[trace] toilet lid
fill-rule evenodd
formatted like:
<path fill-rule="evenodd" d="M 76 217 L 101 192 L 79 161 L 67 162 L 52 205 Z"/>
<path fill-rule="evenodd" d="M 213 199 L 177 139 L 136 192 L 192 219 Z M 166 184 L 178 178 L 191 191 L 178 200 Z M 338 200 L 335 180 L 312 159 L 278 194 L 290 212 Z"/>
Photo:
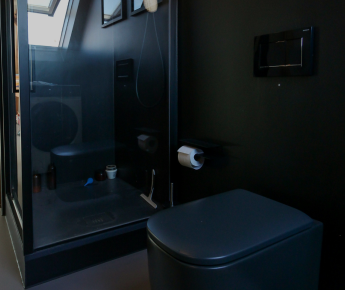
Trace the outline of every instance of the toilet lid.
<path fill-rule="evenodd" d="M 162 211 L 150 218 L 147 225 L 148 235 L 156 244 L 169 254 L 181 261 L 196 265 L 216 265 L 225 264 L 253 253 L 307 229 L 312 226 L 313 221 L 310 217 L 298 210 L 272 200 L 244 190 L 238 189 L 182 205 Z"/>

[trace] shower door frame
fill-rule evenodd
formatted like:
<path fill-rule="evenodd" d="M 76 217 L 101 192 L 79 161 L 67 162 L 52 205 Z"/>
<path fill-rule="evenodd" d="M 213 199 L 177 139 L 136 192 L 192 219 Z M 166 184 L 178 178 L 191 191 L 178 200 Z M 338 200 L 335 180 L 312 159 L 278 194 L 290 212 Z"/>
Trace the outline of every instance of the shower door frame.
<path fill-rule="evenodd" d="M 15 93 L 14 54 L 14 44 L 13 7 L 13 1 L 1 1 L 1 79 L 1 142 L 2 182 L 2 215 L 5 215 L 6 211 L 6 200 L 8 201 L 8 205 L 13 212 L 16 226 L 21 237 L 23 236 L 21 223 L 22 219 L 22 213 L 18 199 L 16 200 L 15 194 L 12 189 L 12 185 L 16 189 L 18 182 L 17 167 L 16 160 L 13 160 L 13 152 L 17 155 L 16 146 L 13 137 L 17 137 L 10 132 L 13 130 L 14 121 L 15 116 L 13 114 Z M 13 181 L 14 175 L 16 175 L 15 179 L 17 184 L 14 186 Z"/>
<path fill-rule="evenodd" d="M 23 228 L 21 229 L 17 226 L 22 238 L 15 234 L 14 226 L 9 228 L 11 236 L 15 239 L 14 246 L 25 286 L 31 286 L 56 277 L 67 274 L 73 271 L 138 251 L 146 248 L 146 221 L 135 223 L 119 228 L 112 228 L 97 234 L 92 234 L 59 244 L 36 250 L 34 248 L 32 197 L 31 134 L 30 103 L 30 90 L 29 57 L 27 1 L 18 1 L 18 31 L 19 53 L 20 89 L 21 122 L 22 126 L 22 187 L 23 197 L 22 204 Z M 169 84 L 169 182 L 174 184 L 176 168 L 178 165 L 176 155 L 177 150 L 178 108 L 178 8 L 178 0 L 169 0 L 169 73 L 168 78 Z M 7 218 L 10 224 L 14 225 L 14 210 L 8 209 Z M 4 116 L 5 123 L 9 121 L 9 116 Z M 103 253 L 96 253 L 98 249 L 103 249 Z M 50 261 L 56 261 L 53 268 Z M 5 0 L 7 5 L 13 0 Z M 7 161 L 4 166 L 9 166 Z"/>
<path fill-rule="evenodd" d="M 30 92 L 29 55 L 28 32 L 28 9 L 27 0 L 17 2 L 18 8 L 18 31 L 19 61 L 20 83 L 20 96 L 21 118 L 22 158 L 22 204 L 23 228 L 22 232 L 23 246 L 23 252 L 24 256 L 33 252 L 33 222 L 32 199 L 32 183 L 31 172 L 32 168 L 31 163 L 31 130 L 30 107 Z"/>
<path fill-rule="evenodd" d="M 33 224 L 32 201 L 32 185 L 31 170 L 32 166 L 31 161 L 31 130 L 30 107 L 30 77 L 29 73 L 20 73 L 21 113 L 22 135 L 22 170 L 23 174 L 22 178 L 23 190 L 23 243 L 24 255 L 30 254 L 34 252 L 33 244 Z M 174 174 L 176 166 L 178 166 L 176 155 L 177 150 L 178 106 L 178 57 L 177 53 L 178 47 L 178 0 L 169 0 L 169 73 L 168 77 L 169 81 L 169 151 L 169 183 L 174 183 L 175 178 Z M 18 1 L 18 24 L 19 58 L 20 72 L 29 72 L 30 67 L 29 60 L 28 29 L 27 1 Z"/>

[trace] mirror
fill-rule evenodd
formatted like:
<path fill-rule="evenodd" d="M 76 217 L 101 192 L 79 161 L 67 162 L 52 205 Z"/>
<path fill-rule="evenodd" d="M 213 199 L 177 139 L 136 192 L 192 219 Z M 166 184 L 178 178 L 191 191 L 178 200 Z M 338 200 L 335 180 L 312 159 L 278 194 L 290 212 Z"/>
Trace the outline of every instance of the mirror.
<path fill-rule="evenodd" d="M 102 0 L 102 13 L 103 17 L 102 21 L 103 27 L 105 27 L 120 21 L 124 19 L 125 11 L 125 1 L 123 0 Z"/>

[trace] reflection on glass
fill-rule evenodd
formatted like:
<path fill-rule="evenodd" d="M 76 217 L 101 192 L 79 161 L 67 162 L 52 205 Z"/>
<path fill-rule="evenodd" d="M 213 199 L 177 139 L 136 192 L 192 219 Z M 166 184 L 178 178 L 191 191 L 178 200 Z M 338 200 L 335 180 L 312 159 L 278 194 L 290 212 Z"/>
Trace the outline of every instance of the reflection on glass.
<path fill-rule="evenodd" d="M 58 4 L 54 16 L 43 14 L 33 8 L 33 0 L 29 0 L 28 27 L 31 66 L 30 73 L 32 89 L 30 90 L 31 152 L 33 187 L 32 191 L 34 242 L 35 249 L 78 237 L 144 220 L 157 211 L 139 195 L 147 195 L 154 190 L 153 201 L 169 197 L 165 190 L 169 185 L 167 164 L 169 155 L 168 136 L 168 105 L 166 101 L 165 77 L 163 61 L 168 59 L 168 9 L 163 10 L 157 21 L 158 33 L 155 28 L 152 17 L 134 18 L 108 29 L 103 29 L 100 20 L 101 0 L 94 0 L 99 5 L 97 9 L 87 1 L 61 0 Z M 104 0 L 104 23 L 111 23 L 122 16 L 122 0 Z M 132 58 L 135 65 L 130 67 L 128 72 L 132 77 L 116 81 L 114 77 L 115 62 Z M 141 100 L 146 105 L 154 105 L 149 110 L 139 102 L 136 96 L 136 82 Z M 78 10 L 77 14 L 69 20 L 69 5 L 74 5 L 71 10 Z M 146 24 L 147 36 L 143 45 L 143 35 Z M 67 35 L 60 41 L 62 31 Z M 156 173 L 153 185 L 153 169 Z M 123 31 L 130 31 L 124 37 Z"/>
<path fill-rule="evenodd" d="M 14 42 L 14 55 L 15 75 L 15 90 L 18 91 L 19 91 L 19 56 L 18 37 L 18 29 L 17 10 L 17 0 L 14 0 L 13 3 L 13 20 L 14 28 L 13 26 Z"/>
<path fill-rule="evenodd" d="M 103 0 L 103 23 L 105 24 L 121 16 L 122 12 L 122 0 Z"/>
<path fill-rule="evenodd" d="M 15 134 L 16 132 L 15 138 L 17 161 L 17 200 L 20 206 L 21 208 L 22 206 L 22 167 L 21 154 L 22 156 L 21 149 L 21 125 L 20 104 L 20 97 L 19 93 L 15 93 L 16 105 L 16 123 Z"/>
<path fill-rule="evenodd" d="M 134 10 L 137 10 L 141 8 L 143 4 L 143 0 L 133 0 L 134 2 Z"/>
<path fill-rule="evenodd" d="M 32 160 L 33 172 L 41 174 L 45 174 L 51 162 L 51 151 L 57 147 L 77 143 L 82 143 L 82 106 L 80 94 L 80 86 L 67 86 L 34 81 L 35 92 L 31 92 L 31 115 L 32 137 Z"/>
<path fill-rule="evenodd" d="M 47 8 L 49 7 L 51 2 L 53 1 L 49 0 L 28 0 L 28 5 L 31 9 L 32 6 L 35 6 Z"/>
<path fill-rule="evenodd" d="M 54 15 L 56 9 L 59 4 L 60 1 L 64 1 L 62 0 L 28 0 L 28 11 L 50 15 L 50 16 Z"/>
<path fill-rule="evenodd" d="M 70 0 L 62 0 L 57 3 L 55 14 L 50 16 L 47 13 L 43 14 L 37 11 L 37 9 L 33 9 L 32 5 L 28 5 L 28 26 L 30 27 L 29 32 L 29 45 L 37 45 L 54 47 L 58 47 L 61 39 L 63 25 L 65 20 L 67 8 Z M 42 0 L 29 0 L 29 2 L 42 3 L 46 1 Z"/>

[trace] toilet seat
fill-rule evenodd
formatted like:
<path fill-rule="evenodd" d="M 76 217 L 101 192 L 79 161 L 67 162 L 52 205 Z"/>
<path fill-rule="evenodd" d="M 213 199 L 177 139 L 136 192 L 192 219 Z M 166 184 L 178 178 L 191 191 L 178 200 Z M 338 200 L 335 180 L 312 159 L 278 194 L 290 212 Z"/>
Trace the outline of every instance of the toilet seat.
<path fill-rule="evenodd" d="M 176 259 L 189 264 L 202 266 L 219 265 L 234 261 L 277 243 L 312 227 L 314 221 L 310 217 L 298 210 L 245 190 L 238 189 L 196 201 L 160 212 L 149 219 L 147 226 L 149 238 L 163 250 Z"/>

